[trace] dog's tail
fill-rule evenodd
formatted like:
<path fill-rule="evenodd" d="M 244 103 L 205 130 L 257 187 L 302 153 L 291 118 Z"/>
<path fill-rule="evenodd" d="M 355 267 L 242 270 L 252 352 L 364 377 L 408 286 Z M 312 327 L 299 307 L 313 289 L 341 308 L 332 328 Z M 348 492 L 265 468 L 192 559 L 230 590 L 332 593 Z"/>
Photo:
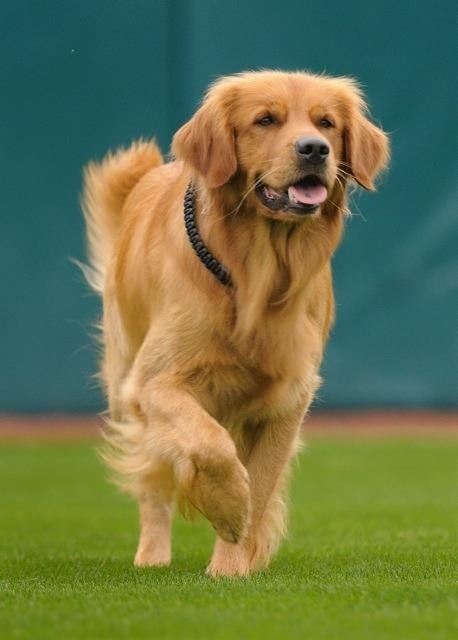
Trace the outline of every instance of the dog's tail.
<path fill-rule="evenodd" d="M 102 293 L 106 266 L 112 252 L 115 239 L 117 235 L 121 222 L 124 204 L 129 194 L 137 183 L 147 172 L 163 163 L 162 155 L 154 141 L 140 141 L 133 143 L 129 149 L 120 149 L 114 153 L 109 153 L 101 163 L 90 162 L 87 166 L 84 173 L 84 188 L 82 200 L 82 206 L 86 223 L 88 247 L 89 266 L 82 267 L 85 275 L 91 287 L 99 293 Z"/>

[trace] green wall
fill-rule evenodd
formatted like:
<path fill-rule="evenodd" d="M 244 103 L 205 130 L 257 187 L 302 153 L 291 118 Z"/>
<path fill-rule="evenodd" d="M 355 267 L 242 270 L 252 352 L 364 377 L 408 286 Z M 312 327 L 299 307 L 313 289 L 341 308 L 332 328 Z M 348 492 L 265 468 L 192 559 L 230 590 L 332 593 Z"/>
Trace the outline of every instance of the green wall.
<path fill-rule="evenodd" d="M 155 135 L 167 151 L 173 131 L 191 115 L 205 86 L 217 75 L 261 67 L 300 68 L 357 76 L 366 89 L 375 118 L 392 134 L 393 164 L 376 195 L 357 194 L 345 239 L 334 261 L 339 316 L 323 369 L 326 382 L 320 393 L 319 407 L 387 406 L 448 408 L 457 405 L 457 189 L 455 177 L 458 163 L 453 105 L 456 100 L 456 53 L 453 49 L 455 3 L 445 0 L 432 2 L 356 1 L 328 3 L 194 0 L 188 2 L 131 0 L 55 1 L 19 0 L 0 3 L 0 297 L 0 411 L 88 410 L 102 407 L 102 398 L 91 378 L 96 368 L 91 323 L 97 318 L 98 304 L 69 258 L 84 258 L 82 222 L 78 205 L 82 165 L 90 158 L 102 156 L 107 149 L 128 143 L 134 137 Z"/>

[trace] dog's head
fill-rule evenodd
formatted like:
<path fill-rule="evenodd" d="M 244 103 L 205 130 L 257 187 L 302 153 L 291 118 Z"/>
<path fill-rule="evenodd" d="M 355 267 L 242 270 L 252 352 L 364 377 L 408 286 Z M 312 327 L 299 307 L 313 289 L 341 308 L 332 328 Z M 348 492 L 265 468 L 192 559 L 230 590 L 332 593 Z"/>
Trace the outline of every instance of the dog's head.
<path fill-rule="evenodd" d="M 319 214 L 326 203 L 333 201 L 335 190 L 345 186 L 350 177 L 365 189 L 373 190 L 375 178 L 388 162 L 388 140 L 384 132 L 366 118 L 367 109 L 357 84 L 350 79 L 271 71 L 261 71 L 221 79 L 211 87 L 200 109 L 176 134 L 173 141 L 172 151 L 204 179 L 208 188 L 219 188 L 233 180 L 242 180 L 241 193 L 249 202 L 255 199 L 256 209 L 263 215 L 276 219 L 301 220 L 308 214 Z"/>

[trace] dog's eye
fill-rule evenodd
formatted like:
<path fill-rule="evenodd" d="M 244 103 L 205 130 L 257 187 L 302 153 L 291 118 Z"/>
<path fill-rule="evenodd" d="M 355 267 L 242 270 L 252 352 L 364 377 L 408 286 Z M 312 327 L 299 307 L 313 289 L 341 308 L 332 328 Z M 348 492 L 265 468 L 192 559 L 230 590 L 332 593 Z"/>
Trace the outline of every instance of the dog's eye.
<path fill-rule="evenodd" d="M 269 126 L 275 123 L 276 121 L 273 115 L 266 115 L 256 121 L 256 124 L 265 127 Z"/>
<path fill-rule="evenodd" d="M 334 126 L 333 122 L 327 118 L 322 118 L 319 123 L 319 126 L 322 128 L 333 128 Z"/>

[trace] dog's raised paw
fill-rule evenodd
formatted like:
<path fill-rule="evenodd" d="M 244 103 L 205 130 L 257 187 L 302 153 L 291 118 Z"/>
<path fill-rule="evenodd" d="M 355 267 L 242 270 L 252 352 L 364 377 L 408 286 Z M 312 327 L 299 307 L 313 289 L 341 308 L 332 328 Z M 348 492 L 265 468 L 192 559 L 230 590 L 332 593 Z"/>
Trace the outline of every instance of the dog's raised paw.
<path fill-rule="evenodd" d="M 223 460 L 195 460 L 196 470 L 189 493 L 190 500 L 204 515 L 211 523 L 220 537 L 227 542 L 235 543 L 244 537 L 249 526 L 251 506 L 248 473 L 235 454 Z"/>

